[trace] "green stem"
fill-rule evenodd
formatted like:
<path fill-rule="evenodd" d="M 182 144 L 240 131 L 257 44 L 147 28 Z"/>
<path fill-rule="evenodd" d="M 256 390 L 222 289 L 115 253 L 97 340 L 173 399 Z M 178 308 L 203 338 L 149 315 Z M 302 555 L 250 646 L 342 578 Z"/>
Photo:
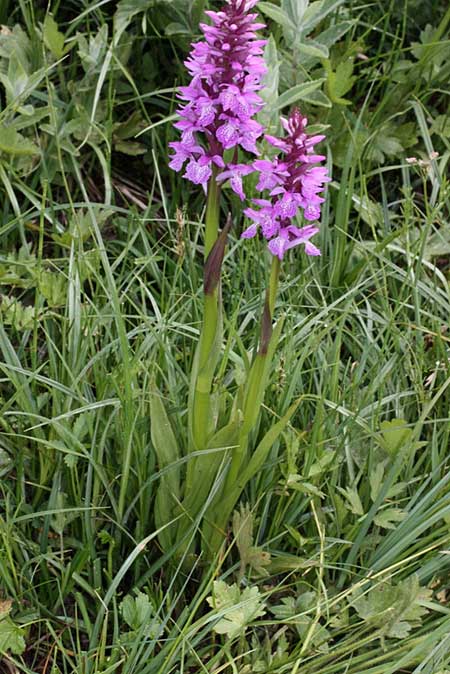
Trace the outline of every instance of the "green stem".
<path fill-rule="evenodd" d="M 229 493 L 234 487 L 242 469 L 245 456 L 247 452 L 250 434 L 257 422 L 264 396 L 272 352 L 270 346 L 273 318 L 281 265 L 279 258 L 273 256 L 269 284 L 266 293 L 265 306 L 262 321 L 260 347 L 249 373 L 244 406 L 244 420 L 239 440 L 239 446 L 234 450 L 229 472 L 225 483 L 224 494 Z M 224 517 L 230 513 L 223 513 Z"/>
<path fill-rule="evenodd" d="M 215 368 L 213 363 L 209 363 L 215 345 L 219 320 L 220 322 L 219 311 L 218 290 L 215 290 L 212 295 L 205 296 L 204 307 L 204 316 L 200 342 L 199 368 L 195 388 L 193 423 L 193 436 L 197 449 L 202 449 L 206 446 L 210 416 L 210 397 Z"/>
<path fill-rule="evenodd" d="M 221 328 L 220 303 L 220 291 L 219 287 L 210 294 L 205 294 L 203 318 L 199 346 L 198 370 L 196 377 L 192 421 L 192 432 L 195 448 L 201 449 L 206 446 L 210 416 L 210 397 L 215 368 L 215 360 L 217 360 L 217 342 Z M 218 169 L 213 169 L 213 174 L 209 182 L 205 226 L 205 261 L 217 241 L 219 229 L 220 203 L 220 186 L 216 179 Z"/>
<path fill-rule="evenodd" d="M 206 211 L 205 228 L 204 260 L 206 260 L 218 237 L 220 206 L 220 197 L 221 187 L 216 178 L 217 174 L 217 169 L 213 168 L 213 172 L 208 185 L 207 207 Z"/>
<path fill-rule="evenodd" d="M 276 297 L 278 289 L 280 271 L 281 267 L 281 262 L 277 256 L 273 256 L 270 276 L 269 287 L 267 293 L 267 299 L 269 307 L 270 315 L 273 319 Z"/>

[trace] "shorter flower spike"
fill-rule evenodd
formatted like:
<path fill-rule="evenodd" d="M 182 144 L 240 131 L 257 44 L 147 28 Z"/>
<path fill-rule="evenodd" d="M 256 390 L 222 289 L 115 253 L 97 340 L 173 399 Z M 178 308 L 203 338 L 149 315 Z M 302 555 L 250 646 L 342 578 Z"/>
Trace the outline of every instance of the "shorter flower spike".
<path fill-rule="evenodd" d="M 259 174 L 257 189 L 261 191 L 269 191 L 269 199 L 258 199 L 252 200 L 260 209 L 248 208 L 243 211 L 253 223 L 242 234 L 242 238 L 252 238 L 260 228 L 263 236 L 269 240 L 268 249 L 281 260 L 287 250 L 303 243 L 307 255 L 315 256 L 320 255 L 320 250 L 310 242 L 310 238 L 319 231 L 317 227 L 310 225 L 300 228 L 292 224 L 292 220 L 301 209 L 306 220 L 314 221 L 319 219 L 324 198 L 320 196 L 325 184 L 331 180 L 324 166 L 312 166 L 321 162 L 326 158 L 322 155 L 314 154 L 314 146 L 326 137 L 322 135 L 309 136 L 306 132 L 307 119 L 296 108 L 288 118 L 280 120 L 287 134 L 283 139 L 266 135 L 266 140 L 280 151 L 281 156 L 270 160 L 254 160 L 253 167 Z"/>

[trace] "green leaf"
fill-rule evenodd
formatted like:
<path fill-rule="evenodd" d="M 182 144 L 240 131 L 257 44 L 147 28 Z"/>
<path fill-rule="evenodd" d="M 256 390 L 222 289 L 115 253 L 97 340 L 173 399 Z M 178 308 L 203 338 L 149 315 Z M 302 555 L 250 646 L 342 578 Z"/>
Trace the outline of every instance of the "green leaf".
<path fill-rule="evenodd" d="M 407 513 L 403 510 L 395 507 L 390 507 L 392 508 L 387 508 L 379 512 L 374 518 L 374 523 L 379 526 L 386 529 L 396 529 L 396 523 L 401 521 L 405 518 Z"/>
<path fill-rule="evenodd" d="M 241 592 L 239 588 L 236 584 L 230 585 L 221 580 L 213 582 L 213 596 L 207 598 L 208 604 L 221 616 L 219 621 L 213 627 L 214 631 L 219 634 L 225 634 L 230 640 L 243 635 L 248 625 L 257 618 L 262 616 L 265 612 L 264 602 L 257 587 L 247 587 Z"/>
<path fill-rule="evenodd" d="M 321 491 L 313 484 L 305 480 L 301 475 L 297 474 L 289 475 L 286 484 L 286 488 L 291 488 L 299 492 L 306 494 L 310 496 L 315 496 L 319 498 L 325 498 L 325 494 Z"/>
<path fill-rule="evenodd" d="M 385 135 L 380 133 L 376 137 L 376 148 L 383 154 L 389 156 L 398 156 L 402 152 L 403 148 L 399 140 L 396 136 Z"/>
<path fill-rule="evenodd" d="M 27 69 L 24 66 L 22 61 L 13 53 L 10 58 L 7 74 L 1 73 L 0 71 L 0 80 L 5 88 L 7 101 L 10 105 L 16 101 L 26 89 L 30 80 Z"/>
<path fill-rule="evenodd" d="M 159 469 L 163 473 L 160 478 L 160 482 L 156 493 L 154 514 L 156 527 L 159 528 L 169 523 L 173 518 L 173 509 L 180 501 L 180 468 L 177 464 L 180 458 L 180 451 L 163 403 L 159 393 L 155 390 L 150 396 L 150 408 L 151 440 L 156 453 Z M 158 534 L 160 542 L 164 550 L 170 549 L 173 538 L 172 528 L 166 528 Z"/>
<path fill-rule="evenodd" d="M 114 137 L 121 140 L 127 140 L 134 137 L 145 128 L 145 122 L 140 111 L 135 110 L 125 121 L 114 124 L 113 133 Z"/>
<path fill-rule="evenodd" d="M 302 28 L 302 34 L 308 34 L 329 14 L 339 8 L 344 2 L 344 0 L 319 0 L 311 3 L 303 15 Z"/>
<path fill-rule="evenodd" d="M 0 603 L 0 653 L 4 653 L 8 651 L 15 655 L 21 655 L 25 649 L 25 642 L 23 629 L 15 624 L 9 615 L 12 607 L 12 600 L 2 600 Z"/>
<path fill-rule="evenodd" d="M 58 26 L 53 17 L 49 14 L 47 14 L 44 21 L 43 28 L 43 39 L 45 45 L 55 57 L 58 60 L 62 58 L 64 54 L 64 46 L 65 38 L 64 34 L 59 31 Z"/>
<path fill-rule="evenodd" d="M 208 440 L 206 448 L 202 450 L 201 454 L 190 458 L 190 464 L 192 461 L 192 474 L 196 485 L 194 489 L 190 489 L 183 500 L 183 506 L 192 517 L 195 518 L 209 497 L 214 481 L 218 475 L 219 470 L 225 459 L 239 444 L 239 434 L 242 423 L 242 419 L 238 417 L 216 432 L 210 440 Z M 209 451 L 214 449 L 223 451 Z"/>
<path fill-rule="evenodd" d="M 310 39 L 304 41 L 300 41 L 296 46 L 297 46 L 298 51 L 309 56 L 320 58 L 328 58 L 329 54 L 329 51 L 327 46 L 317 41 Z"/>
<path fill-rule="evenodd" d="M 12 127 L 0 123 L 0 152 L 18 156 L 34 155 L 38 155 L 40 151 L 38 147 L 31 141 L 23 136 Z"/>
<path fill-rule="evenodd" d="M 50 109 L 48 106 L 44 106 L 37 108 L 33 108 L 33 106 L 23 106 L 20 110 L 20 115 L 13 120 L 12 125 L 17 131 L 20 131 L 40 123 L 44 119 L 50 115 Z M 28 109 L 28 114 L 24 114 L 24 109 Z"/>
<path fill-rule="evenodd" d="M 40 273 L 38 280 L 38 286 L 40 291 L 47 301 L 49 307 L 56 308 L 65 305 L 67 297 L 67 281 L 63 274 L 55 272 L 50 272 L 46 271 Z"/>
<path fill-rule="evenodd" d="M 310 94 L 320 88 L 326 78 L 319 78 L 319 79 L 299 84 L 293 87 L 279 96 L 277 103 L 277 108 L 279 109 L 290 106 L 300 100 L 306 100 Z"/>
<path fill-rule="evenodd" d="M 68 507 L 69 507 L 67 494 L 61 491 L 56 494 L 52 507 L 57 511 L 51 516 L 50 523 L 53 530 L 61 537 L 69 523 L 78 517 L 78 513 L 68 512 Z"/>
<path fill-rule="evenodd" d="M 189 27 L 178 22 L 172 22 L 166 26 L 164 33 L 168 36 L 180 35 L 187 36 L 191 36 L 191 30 Z"/>
<path fill-rule="evenodd" d="M 303 96 L 303 100 L 310 105 L 314 105 L 322 107 L 331 108 L 332 104 L 330 100 L 326 94 L 322 90 L 318 89 L 304 95 Z"/>
<path fill-rule="evenodd" d="M 379 462 L 369 475 L 369 479 L 371 491 L 371 498 L 373 502 L 375 502 L 381 489 L 383 479 L 384 475 L 384 464 L 381 462 Z"/>
<path fill-rule="evenodd" d="M 351 20 L 346 20 L 333 25 L 321 32 L 317 38 L 317 41 L 321 44 L 329 48 L 337 42 L 356 22 Z"/>
<path fill-rule="evenodd" d="M 431 126 L 430 133 L 445 137 L 450 139 L 450 114 L 445 114 L 443 115 L 438 115 Z"/>
<path fill-rule="evenodd" d="M 359 494 L 356 488 L 348 487 L 346 488 L 336 487 L 345 498 L 350 507 L 351 512 L 356 515 L 360 516 L 364 514 L 364 510 L 361 502 Z"/>
<path fill-rule="evenodd" d="M 147 147 L 140 143 L 134 141 L 126 140 L 116 140 L 114 143 L 114 149 L 118 152 L 131 156 L 139 156 L 145 154 L 147 151 Z"/>
<path fill-rule="evenodd" d="M 6 451 L 2 448 L 0 448 L 0 478 L 8 474 L 15 466 L 15 464 L 13 460 Z M 1 617 L 1 606 L 2 602 L 0 602 L 0 619 Z"/>
<path fill-rule="evenodd" d="M 253 530 L 254 522 L 253 515 L 248 505 L 245 506 L 241 504 L 239 512 L 236 510 L 233 515 L 233 532 L 240 555 L 241 565 L 241 574 L 243 575 L 247 566 L 252 567 L 259 575 L 264 576 L 269 575 L 266 568 L 271 562 L 270 554 L 264 551 L 259 546 L 254 546 L 253 535 Z"/>
<path fill-rule="evenodd" d="M 154 612 L 153 607 L 147 595 L 139 591 L 138 590 L 136 597 L 129 595 L 125 597 L 120 606 L 122 616 L 128 626 L 135 630 L 139 629 L 144 624 L 149 622 Z"/>
<path fill-rule="evenodd" d="M 258 353 L 251 367 L 248 375 L 245 389 L 244 412 L 244 422 L 243 433 L 249 433 L 254 427 L 260 414 L 261 407 L 264 397 L 271 365 L 280 337 L 284 320 L 282 317 L 276 325 L 273 331 L 267 353 Z M 254 456 L 259 452 L 257 448 Z"/>
<path fill-rule="evenodd" d="M 35 306 L 27 306 L 13 297 L 1 296 L 0 311 L 0 315 L 4 323 L 13 327 L 18 331 L 31 329 L 34 325 L 37 316 L 37 312 Z"/>
<path fill-rule="evenodd" d="M 123 32 L 134 18 L 137 15 L 146 11 L 153 5 L 153 0 L 121 0 L 117 5 L 116 11 L 114 17 L 114 32 L 115 42 L 117 43 Z"/>
<path fill-rule="evenodd" d="M 279 84 L 281 60 L 278 53 L 277 44 L 273 36 L 271 35 L 266 45 L 264 55 L 264 59 L 267 68 L 267 72 L 263 79 L 263 88 L 260 94 L 263 99 L 265 104 L 258 114 L 258 119 L 264 126 L 268 127 L 273 124 L 274 126 L 278 121 L 278 115 L 276 105 L 279 93 Z"/>
<path fill-rule="evenodd" d="M 309 4 L 309 0 L 282 0 L 281 4 L 282 8 L 289 17 L 296 28 L 300 30 L 302 23 L 304 14 Z"/>
<path fill-rule="evenodd" d="M 352 102 L 342 97 L 353 87 L 353 85 L 357 78 L 353 76 L 354 63 L 353 65 L 353 59 L 348 59 L 339 63 L 335 71 L 332 70 L 329 61 L 325 65 L 327 76 L 326 90 L 331 100 L 335 103 L 341 105 L 348 105 Z"/>
<path fill-rule="evenodd" d="M 382 441 L 382 445 L 390 455 L 394 455 L 409 442 L 413 433 L 413 429 L 409 428 L 407 423 L 403 418 L 398 418 L 390 421 L 384 421 L 380 424 Z"/>
<path fill-rule="evenodd" d="M 143 630 L 146 635 L 151 638 L 157 637 L 161 632 L 162 624 L 155 616 L 155 609 L 148 596 L 141 591 L 137 591 L 136 596 L 126 595 L 120 605 L 120 609 L 123 619 L 133 631 Z"/>
<path fill-rule="evenodd" d="M 315 462 L 311 466 L 308 473 L 308 478 L 315 477 L 313 476 L 321 475 L 325 472 L 331 468 L 331 465 L 336 455 L 336 452 L 332 450 L 328 450 Z"/>
<path fill-rule="evenodd" d="M 159 392 L 155 391 L 151 394 L 150 405 L 151 439 L 156 452 L 160 470 L 169 467 L 180 459 L 180 453 L 176 439 Z M 174 492 L 178 493 L 178 475 L 177 471 L 168 471 L 168 480 Z"/>
<path fill-rule="evenodd" d="M 14 57 L 20 60 L 22 67 L 28 74 L 30 71 L 30 60 L 32 48 L 30 39 L 22 27 L 17 23 L 11 30 L 5 26 L 2 26 L 0 30 L 0 58 L 8 60 Z"/>
<path fill-rule="evenodd" d="M 422 603 L 430 598 L 432 592 L 420 587 L 417 576 L 413 575 L 396 585 L 392 585 L 390 581 L 380 583 L 364 593 L 359 589 L 353 593 L 350 603 L 361 618 L 371 626 L 379 630 L 379 637 L 385 636 L 400 639 L 409 635 L 414 625 L 420 625 L 422 617 L 429 611 Z"/>
<path fill-rule="evenodd" d="M 270 609 L 277 619 L 282 622 L 294 625 L 301 640 L 303 641 L 309 636 L 311 645 L 316 647 L 320 652 L 327 652 L 329 649 L 330 632 L 314 619 L 318 600 L 316 593 L 311 591 L 301 592 L 297 597 L 290 596 L 282 598 L 280 604 L 274 606 Z"/>
<path fill-rule="evenodd" d="M 104 23 L 98 31 L 96 35 L 91 35 L 88 42 L 85 36 L 81 34 L 77 35 L 78 47 L 78 53 L 85 73 L 92 75 L 101 70 L 102 65 L 108 46 L 108 24 Z"/>
<path fill-rule="evenodd" d="M 386 157 L 397 157 L 404 150 L 401 139 L 402 130 L 399 135 L 399 128 L 390 123 L 386 123 L 378 128 L 376 134 L 372 137 L 371 142 L 368 148 L 368 158 L 379 163 L 383 163 Z M 406 136 L 408 136 L 408 132 L 407 130 Z"/>
<path fill-rule="evenodd" d="M 284 430 L 300 404 L 300 399 L 290 406 L 285 415 L 275 424 L 269 429 L 256 448 L 251 457 L 247 465 L 239 478 L 237 488 L 240 493 L 247 483 L 262 467 L 271 449 L 278 438 Z"/>
<path fill-rule="evenodd" d="M 417 125 L 413 122 L 407 122 L 396 127 L 396 135 L 403 149 L 406 149 L 417 144 L 418 140 L 418 130 Z M 450 127 L 449 130 L 450 133 Z"/>
<path fill-rule="evenodd" d="M 295 31 L 296 27 L 295 25 L 287 13 L 281 8 L 269 2 L 262 1 L 258 3 L 258 10 L 280 25 L 284 28 L 288 30 Z"/>

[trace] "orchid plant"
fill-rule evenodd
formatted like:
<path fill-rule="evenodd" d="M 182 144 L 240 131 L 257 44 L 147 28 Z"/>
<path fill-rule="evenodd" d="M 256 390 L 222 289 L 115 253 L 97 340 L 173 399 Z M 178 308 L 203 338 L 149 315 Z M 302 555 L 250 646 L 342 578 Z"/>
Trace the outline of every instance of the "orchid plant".
<path fill-rule="evenodd" d="M 280 138 L 269 135 L 255 117 L 264 105 L 259 93 L 266 70 L 263 55 L 266 42 L 256 33 L 264 27 L 252 10 L 259 0 L 228 0 L 222 10 L 206 12 L 212 24 L 200 24 L 205 39 L 193 44 L 186 66 L 192 78 L 189 85 L 179 89 L 181 101 L 175 126 L 181 133 L 181 139 L 170 143 L 173 152 L 169 166 L 193 184 L 202 186 L 207 194 L 204 246 L 204 312 L 200 336 L 192 370 L 188 408 L 188 441 L 184 452 L 180 452 L 160 398 L 155 392 L 152 404 L 152 436 L 162 473 L 156 500 L 156 525 L 161 528 L 160 543 L 164 550 L 177 549 L 185 554 L 196 551 L 195 537 L 189 535 L 189 522 L 201 529 L 202 548 L 209 557 L 220 549 L 231 513 L 245 486 L 261 467 L 276 439 L 288 423 L 299 403 L 294 404 L 256 445 L 254 437 L 274 352 L 281 332 L 282 320 L 272 327 L 281 262 L 289 249 L 303 244 L 306 255 L 317 256 L 321 251 L 310 241 L 319 228 L 313 223 L 319 219 L 324 186 L 330 179 L 321 163 L 326 157 L 314 153 L 314 146 L 325 138 L 321 135 L 307 135 L 307 119 L 296 109 L 281 123 L 286 135 Z M 260 233 L 267 239 L 272 265 L 260 329 L 259 345 L 244 382 L 230 404 L 225 413 L 217 414 L 218 391 L 214 380 L 223 349 L 223 322 L 220 283 L 220 273 L 231 223 L 230 218 L 220 232 L 221 187 L 226 181 L 242 201 L 248 203 L 242 213 L 251 221 L 241 236 L 246 240 Z M 257 175 L 256 189 L 262 196 L 249 203 L 244 189 L 244 178 L 252 173 Z M 263 142 L 279 153 L 265 158 Z M 296 223 L 300 213 L 308 223 L 301 227 Z M 187 466 L 182 480 L 183 453 Z"/>

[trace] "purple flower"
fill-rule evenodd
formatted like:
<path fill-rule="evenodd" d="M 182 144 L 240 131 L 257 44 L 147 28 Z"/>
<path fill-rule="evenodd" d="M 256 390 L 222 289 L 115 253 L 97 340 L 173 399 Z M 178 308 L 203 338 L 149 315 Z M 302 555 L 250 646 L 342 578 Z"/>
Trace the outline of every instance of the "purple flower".
<path fill-rule="evenodd" d="M 253 162 L 253 166 L 259 173 L 259 181 L 256 187 L 257 191 L 272 190 L 283 183 L 284 178 L 289 175 L 286 164 L 279 162 L 276 158 L 274 161 L 264 160 L 257 160 Z"/>
<path fill-rule="evenodd" d="M 239 147 L 258 156 L 256 144 L 265 129 L 253 119 L 264 103 L 257 93 L 262 87 L 261 78 L 267 71 L 262 55 L 265 41 L 257 38 L 256 32 L 265 25 L 256 21 L 257 14 L 248 12 L 256 5 L 257 0 L 228 0 L 221 11 L 206 11 L 213 25 L 200 24 L 205 40 L 193 44 L 189 57 L 185 63 L 192 79 L 189 85 L 180 88 L 179 96 L 184 103 L 177 109 L 179 119 L 174 126 L 181 131 L 181 141 L 169 143 L 175 154 L 171 155 L 170 167 L 179 172 L 188 161 L 184 176 L 196 184 L 205 185 L 212 174 L 212 164 L 227 169 L 221 173 L 222 179 L 231 178 L 231 188 L 244 200 L 242 177 L 254 170 L 237 163 L 237 154 Z M 235 148 L 234 162 L 225 167 L 224 152 Z"/>
<path fill-rule="evenodd" d="M 318 256 L 321 254 L 319 249 L 308 240 L 320 230 L 316 227 L 308 226 L 301 228 L 291 225 L 279 229 L 278 235 L 270 240 L 268 246 L 272 254 L 278 256 L 281 261 L 285 252 L 290 249 L 301 244 L 305 244 L 305 253 L 311 256 Z"/>
<path fill-rule="evenodd" d="M 255 160 L 252 167 L 260 174 L 257 189 L 261 191 L 268 190 L 270 198 L 254 200 L 255 204 L 262 207 L 258 210 L 248 207 L 244 212 L 254 223 L 241 234 L 243 238 L 254 237 L 260 227 L 264 237 L 269 240 L 269 250 L 281 259 L 287 250 L 304 243 L 306 254 L 313 256 L 320 255 L 320 250 L 308 240 L 318 231 L 318 227 L 309 225 L 300 229 L 290 222 L 301 209 L 306 220 L 313 221 L 319 219 L 324 198 L 319 194 L 323 191 L 325 183 L 331 180 L 324 166 L 311 166 L 323 161 L 325 156 L 314 154 L 314 146 L 324 139 L 324 135 L 308 136 L 306 132 L 307 120 L 296 108 L 287 119 L 282 119 L 282 124 L 288 135 L 283 139 L 265 135 L 267 141 L 281 152 L 283 157 L 270 160 Z"/>
<path fill-rule="evenodd" d="M 189 180 L 195 184 L 206 184 L 211 176 L 212 172 L 211 167 L 209 164 L 202 165 L 197 161 L 195 159 L 191 159 L 188 164 L 184 176 Z"/>
<path fill-rule="evenodd" d="M 246 198 L 243 190 L 242 177 L 255 171 L 251 165 L 239 164 L 229 164 L 226 170 L 221 173 L 217 177 L 218 181 L 230 180 L 230 186 L 235 193 L 239 196 L 242 201 Z"/>
<path fill-rule="evenodd" d="M 271 202 L 266 200 L 254 200 L 257 204 L 263 206 L 259 211 L 252 208 L 248 208 L 244 210 L 244 214 L 248 216 L 254 223 L 256 227 L 261 227 L 263 235 L 268 239 L 276 235 L 280 227 L 280 223 L 273 211 L 273 208 Z M 253 237 L 256 233 L 256 229 L 250 228 L 250 230 L 254 232 Z M 250 236 L 247 232 L 246 238 L 250 238 Z"/>

